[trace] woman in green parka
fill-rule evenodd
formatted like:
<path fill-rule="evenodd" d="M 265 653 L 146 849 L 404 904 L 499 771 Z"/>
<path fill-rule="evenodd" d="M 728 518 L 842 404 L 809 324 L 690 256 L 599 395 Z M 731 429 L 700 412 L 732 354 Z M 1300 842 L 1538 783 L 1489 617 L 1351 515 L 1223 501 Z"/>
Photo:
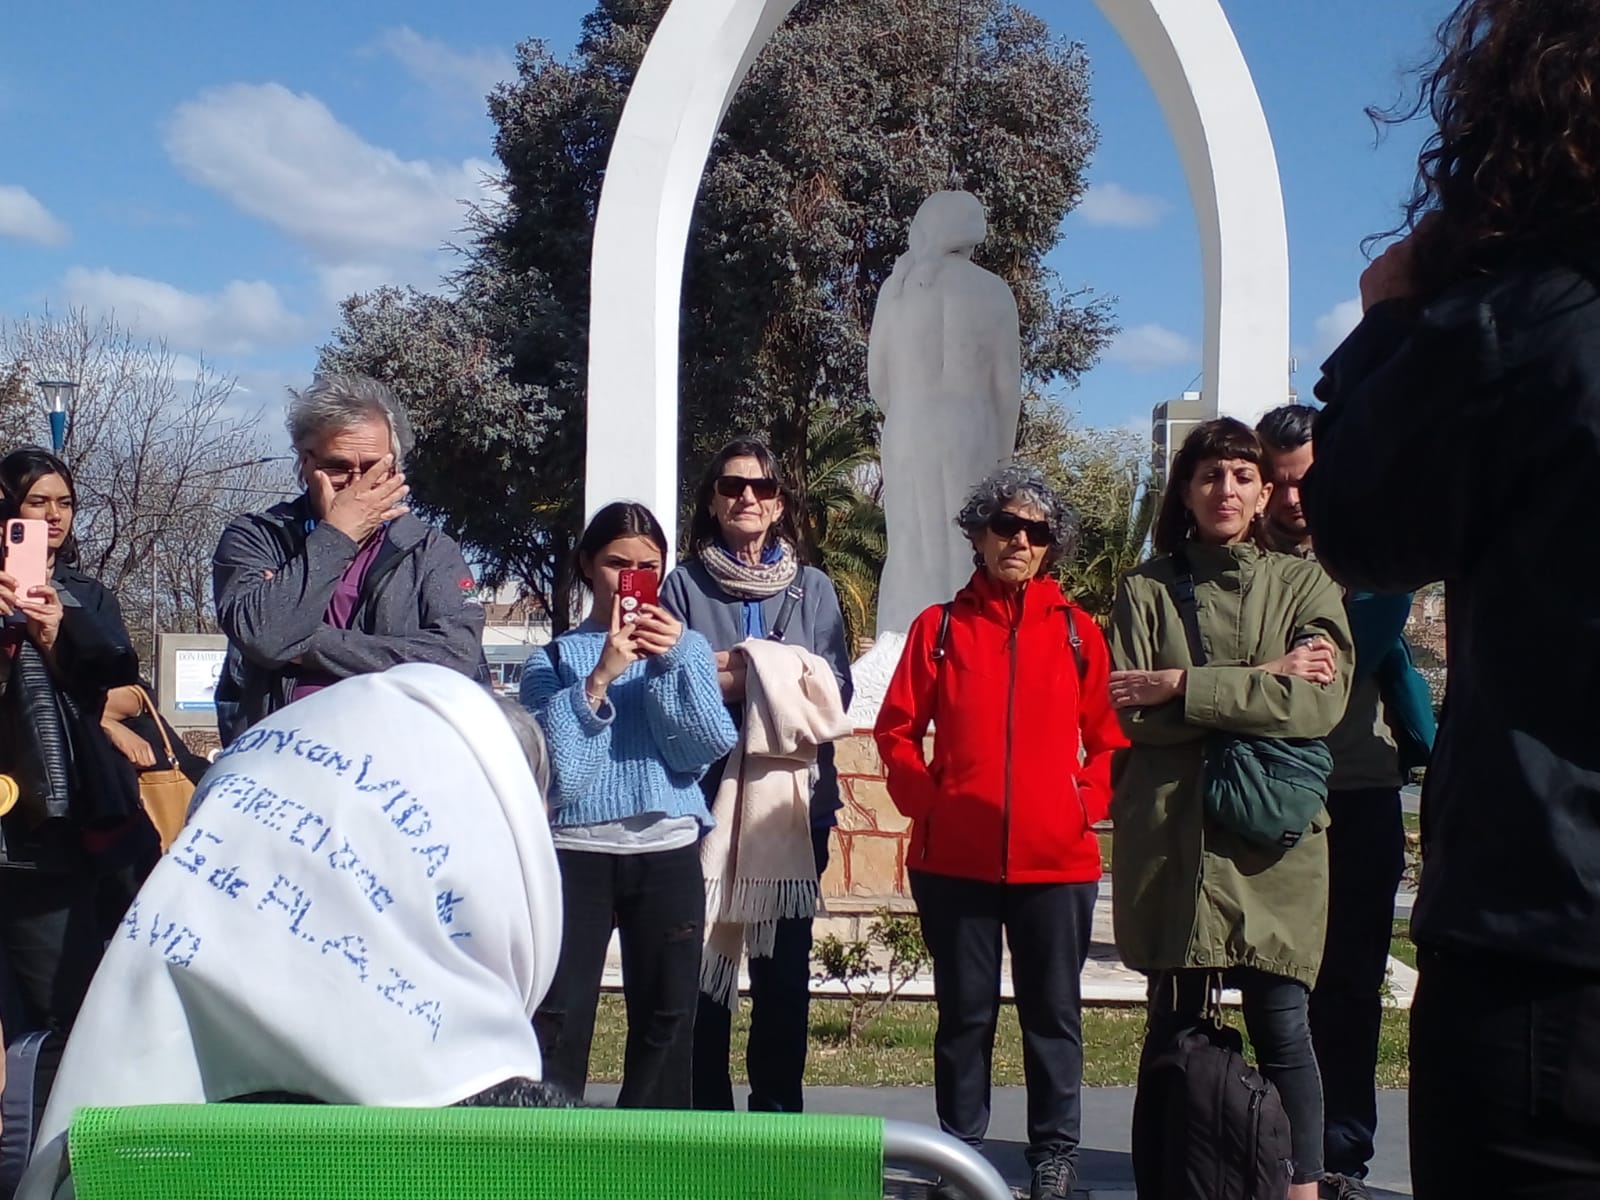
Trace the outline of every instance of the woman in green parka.
<path fill-rule="evenodd" d="M 1324 811 L 1291 848 L 1265 847 L 1207 819 L 1202 800 L 1202 760 L 1209 737 L 1230 733 L 1277 739 L 1325 738 L 1343 714 L 1354 653 L 1339 590 L 1315 562 L 1267 551 L 1257 537 L 1271 487 L 1262 475 L 1263 449 L 1253 429 L 1226 418 L 1197 426 L 1175 458 L 1154 537 L 1157 557 L 1129 575 L 1120 586 L 1113 615 L 1111 696 L 1131 745 L 1115 784 L 1113 876 L 1116 941 L 1124 963 L 1148 975 L 1150 1000 L 1145 1053 L 1158 1050 L 1204 1019 L 1214 972 L 1241 991 L 1246 1022 L 1262 1071 L 1277 1086 L 1290 1122 L 1295 1162 L 1291 1200 L 1315 1200 L 1322 1176 L 1322 1092 L 1307 1020 L 1307 999 L 1320 965 L 1326 924 L 1328 869 Z M 1177 588 L 1186 575 L 1194 582 L 1193 624 L 1204 649 L 1199 667 Z"/>

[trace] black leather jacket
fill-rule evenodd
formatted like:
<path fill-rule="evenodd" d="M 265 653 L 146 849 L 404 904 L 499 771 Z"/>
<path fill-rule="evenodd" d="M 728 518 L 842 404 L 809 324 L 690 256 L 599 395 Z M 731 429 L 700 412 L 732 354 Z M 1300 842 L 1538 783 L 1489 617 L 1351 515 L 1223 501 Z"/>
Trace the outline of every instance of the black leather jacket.
<path fill-rule="evenodd" d="M 53 578 L 65 606 L 52 669 L 26 635 L 10 632 L 15 649 L 8 654 L 0 690 L 0 771 L 17 780 L 21 799 L 0 823 L 0 863 L 68 870 L 81 852 L 80 834 L 118 826 L 138 811 L 138 784 L 130 763 L 112 747 L 100 726 L 106 695 L 111 688 L 138 681 L 138 663 L 114 597 L 96 581 L 72 567 L 58 566 Z"/>

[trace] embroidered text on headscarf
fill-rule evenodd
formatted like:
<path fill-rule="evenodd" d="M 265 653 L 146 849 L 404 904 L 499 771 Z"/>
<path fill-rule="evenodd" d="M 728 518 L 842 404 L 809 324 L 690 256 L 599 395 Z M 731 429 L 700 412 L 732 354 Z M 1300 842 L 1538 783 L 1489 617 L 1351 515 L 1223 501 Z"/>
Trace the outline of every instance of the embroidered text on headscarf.
<path fill-rule="evenodd" d="M 542 1063 L 530 1020 L 560 959 L 561 882 L 539 792 L 518 740 L 490 695 L 465 677 L 439 667 L 412 665 L 343 681 L 269 717 L 234 743 L 202 781 L 187 826 L 142 890 L 106 954 L 70 1040 L 40 1134 L 53 1136 L 81 1105 L 211 1102 L 264 1091 L 289 1092 L 336 1104 L 449 1105 L 511 1077 L 540 1078 Z"/>
<path fill-rule="evenodd" d="M 232 860 L 224 840 L 206 828 L 203 817 L 190 824 L 171 851 L 174 862 L 232 901 L 254 901 L 254 910 L 283 924 L 288 934 L 325 956 L 334 953 L 348 962 L 362 983 L 376 978 L 376 993 L 425 1021 L 437 1037 L 442 1014 L 438 1000 L 412 995 L 418 988 L 395 967 L 370 963 L 366 940 L 358 932 L 319 931 L 311 914 L 313 897 L 323 870 L 351 874 L 376 913 L 382 914 L 394 901 L 393 893 L 380 879 L 376 865 L 387 855 L 361 851 L 307 803 L 280 794 L 248 775 L 230 772 L 207 781 L 206 808 L 224 805 L 306 851 L 308 873 L 293 880 L 280 872 L 267 881 L 249 881 Z M 426 806 L 398 778 L 388 777 L 368 752 L 357 756 L 291 729 L 247 730 L 217 760 L 253 751 L 291 754 L 343 778 L 354 770 L 353 790 L 368 795 L 406 842 L 396 848 L 424 857 L 430 880 L 449 857 L 449 844 L 426 839 L 433 823 Z M 131 941 L 145 936 L 153 947 L 166 939 L 161 951 L 172 965 L 189 966 L 201 948 L 201 939 L 186 927 L 153 915 L 146 921 L 136 900 L 124 921 L 121 933 Z M 440 924 L 454 927 L 463 898 L 446 888 L 434 896 Z M 449 931 L 452 938 L 471 938 L 470 930 L 460 926 Z"/>

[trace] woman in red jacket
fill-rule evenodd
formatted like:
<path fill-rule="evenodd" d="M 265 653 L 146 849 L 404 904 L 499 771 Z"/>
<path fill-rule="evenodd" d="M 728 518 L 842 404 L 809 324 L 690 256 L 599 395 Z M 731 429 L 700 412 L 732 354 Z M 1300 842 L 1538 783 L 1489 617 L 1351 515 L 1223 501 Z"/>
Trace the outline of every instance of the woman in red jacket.
<path fill-rule="evenodd" d="M 1080 989 L 1101 870 L 1093 824 L 1108 814 L 1111 752 L 1126 745 L 1108 698 L 1109 654 L 1097 624 L 1042 573 L 1077 542 L 1078 518 L 1035 471 L 1008 465 L 978 484 L 956 521 L 973 543 L 977 571 L 952 602 L 927 609 L 914 622 L 874 730 L 894 803 L 914 824 L 907 867 L 932 959 L 939 1021 L 934 1044 L 936 1104 L 943 1129 L 975 1146 L 981 1144 L 988 1123 L 991 1062 L 999 1005 L 1002 930 L 1011 949 L 1014 992 L 1023 1035 L 1033 1200 L 1070 1196 L 1077 1178 L 1082 1065 Z M 924 758 L 923 739 L 931 724 L 935 730 L 931 761 Z"/>

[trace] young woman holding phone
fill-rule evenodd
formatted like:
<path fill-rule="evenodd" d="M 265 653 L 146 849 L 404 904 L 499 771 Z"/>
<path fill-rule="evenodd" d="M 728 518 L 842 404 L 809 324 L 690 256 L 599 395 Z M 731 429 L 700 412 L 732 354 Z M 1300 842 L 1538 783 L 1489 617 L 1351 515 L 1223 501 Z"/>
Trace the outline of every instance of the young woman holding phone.
<path fill-rule="evenodd" d="M 160 849 L 141 811 L 132 755 L 116 737 L 122 727 L 108 713 L 136 693 L 140 667 L 114 595 L 79 567 L 74 525 L 77 498 L 72 472 L 59 458 L 38 447 L 22 447 L 0 459 L 0 524 L 9 531 L 12 521 L 29 522 L 29 532 L 43 531 L 45 581 L 23 583 L 5 570 L 0 575 L 0 716 L 0 773 L 15 778 L 20 798 L 0 823 L 0 951 L 6 976 L 4 1025 L 11 1038 L 36 1029 L 69 1029 L 105 943 Z"/>
<path fill-rule="evenodd" d="M 594 601 L 590 617 L 531 656 L 524 670 L 520 699 L 539 719 L 548 741 L 552 768 L 551 825 L 562 873 L 564 924 L 561 956 L 553 983 L 536 1017 L 547 1081 L 577 1097 L 583 1093 L 606 952 L 614 926 L 620 935 L 628 1034 L 619 1106 L 671 1109 L 691 1106 L 692 1035 L 700 969 L 705 900 L 698 844 L 711 819 L 699 782 L 706 769 L 732 749 L 737 735 L 723 701 L 711 646 L 659 605 L 641 601 L 625 622 L 619 586 L 623 572 L 652 572 L 658 579 L 667 555 L 664 532 L 647 507 L 618 501 L 597 512 L 578 545 L 579 572 Z"/>

